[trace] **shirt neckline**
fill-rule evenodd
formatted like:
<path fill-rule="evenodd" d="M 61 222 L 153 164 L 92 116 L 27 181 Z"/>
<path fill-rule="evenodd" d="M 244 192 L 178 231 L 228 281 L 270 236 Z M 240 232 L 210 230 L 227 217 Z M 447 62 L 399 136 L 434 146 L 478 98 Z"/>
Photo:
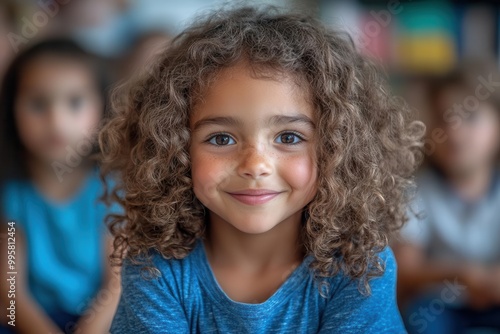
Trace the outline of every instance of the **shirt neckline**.
<path fill-rule="evenodd" d="M 98 172 L 96 167 L 92 166 L 90 170 L 86 172 L 84 178 L 82 182 L 76 191 L 67 198 L 62 200 L 58 200 L 51 198 L 49 198 L 42 193 L 40 189 L 36 186 L 32 180 L 28 180 L 28 184 L 31 189 L 35 195 L 39 198 L 46 204 L 54 208 L 66 208 L 71 207 L 79 203 L 80 198 L 85 194 L 91 185 L 92 181 L 97 175 Z"/>
<path fill-rule="evenodd" d="M 223 290 L 216 279 L 208 261 L 203 241 L 203 239 L 198 239 L 194 252 L 197 262 L 200 264 L 198 274 L 201 283 L 215 302 L 219 305 L 221 309 L 231 314 L 241 314 L 247 317 L 256 318 L 263 316 L 268 316 L 270 311 L 276 311 L 275 307 L 284 302 L 295 291 L 312 277 L 309 265 L 314 258 L 312 255 L 306 256 L 299 266 L 296 267 L 288 276 L 279 288 L 264 302 L 255 304 L 239 302 L 231 299 Z"/>
<path fill-rule="evenodd" d="M 433 175 L 434 179 L 440 184 L 446 193 L 463 206 L 473 208 L 485 203 L 489 201 L 495 200 L 495 198 L 499 193 L 498 189 L 500 186 L 500 172 L 496 166 L 493 168 L 492 173 L 490 178 L 490 182 L 487 190 L 481 197 L 475 200 L 471 201 L 466 200 L 462 198 L 452 186 L 446 181 L 446 177 L 442 170 L 436 166 L 431 166 L 430 170 Z"/>

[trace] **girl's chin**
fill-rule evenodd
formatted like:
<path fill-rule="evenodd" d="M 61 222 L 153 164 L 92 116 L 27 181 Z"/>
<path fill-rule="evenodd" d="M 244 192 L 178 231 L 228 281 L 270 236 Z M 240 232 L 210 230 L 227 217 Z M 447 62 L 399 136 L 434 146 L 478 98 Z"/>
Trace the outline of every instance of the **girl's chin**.
<path fill-rule="evenodd" d="M 273 227 L 265 228 L 254 228 L 250 227 L 240 228 L 235 226 L 239 231 L 248 234 L 256 235 L 259 234 L 263 234 L 270 231 L 272 228 Z"/>
<path fill-rule="evenodd" d="M 277 224 L 278 223 L 272 222 L 265 222 L 264 220 L 260 219 L 261 220 L 253 221 L 243 221 L 245 222 L 240 221 L 236 224 L 230 224 L 234 227 L 240 231 L 244 233 L 251 234 L 260 234 L 265 233 L 273 229 Z"/>

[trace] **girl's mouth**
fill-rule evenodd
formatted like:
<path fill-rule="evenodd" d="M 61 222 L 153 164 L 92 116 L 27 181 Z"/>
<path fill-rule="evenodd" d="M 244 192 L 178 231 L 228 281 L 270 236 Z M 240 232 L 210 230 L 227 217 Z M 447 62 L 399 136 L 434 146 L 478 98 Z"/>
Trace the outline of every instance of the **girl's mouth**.
<path fill-rule="evenodd" d="M 250 205 L 258 205 L 266 203 L 270 201 L 280 194 L 281 192 L 274 191 L 265 189 L 247 189 L 247 190 L 235 192 L 227 193 L 237 200 L 245 204 Z"/>

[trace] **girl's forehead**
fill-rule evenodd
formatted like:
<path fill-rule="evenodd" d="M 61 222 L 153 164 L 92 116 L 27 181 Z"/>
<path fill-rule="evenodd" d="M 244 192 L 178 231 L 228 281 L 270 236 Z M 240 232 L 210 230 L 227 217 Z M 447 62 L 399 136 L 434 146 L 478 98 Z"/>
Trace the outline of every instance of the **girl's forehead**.
<path fill-rule="evenodd" d="M 95 90 L 96 83 L 88 66 L 71 59 L 66 59 L 55 57 L 45 56 L 33 60 L 26 64 L 21 71 L 20 76 L 19 89 L 21 93 L 34 91 L 39 92 L 57 92 L 61 93 L 76 90 Z"/>
<path fill-rule="evenodd" d="M 313 107 L 308 96 L 308 90 L 304 89 L 304 85 L 299 85 L 293 76 L 282 73 L 268 71 L 264 72 L 260 70 L 256 72 L 253 68 L 241 63 L 240 64 L 221 70 L 211 82 L 200 94 L 199 98 L 192 111 L 192 117 L 197 118 L 200 114 L 215 113 L 230 113 L 245 112 L 250 115 L 260 116 L 271 113 L 284 112 L 303 113 L 311 117 Z"/>

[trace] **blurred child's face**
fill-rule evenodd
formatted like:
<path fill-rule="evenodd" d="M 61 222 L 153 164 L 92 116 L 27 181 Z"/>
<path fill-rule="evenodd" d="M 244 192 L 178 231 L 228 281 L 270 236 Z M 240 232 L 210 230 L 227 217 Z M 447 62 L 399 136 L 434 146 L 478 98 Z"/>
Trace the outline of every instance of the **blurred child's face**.
<path fill-rule="evenodd" d="M 499 126 L 500 122 L 498 112 L 491 104 L 486 101 L 480 104 L 476 111 L 472 111 L 469 116 L 465 117 L 455 118 L 454 122 L 444 122 L 445 117 L 444 113 L 438 113 L 439 120 L 436 124 L 444 130 L 446 140 L 436 146 L 434 157 L 435 160 L 447 174 L 469 174 L 493 162 L 499 150 L 500 139 Z M 443 107 L 448 106 L 448 110 L 453 107 L 456 95 L 456 92 L 450 91 L 444 94 L 441 100 L 442 110 L 447 110 Z"/>
<path fill-rule="evenodd" d="M 65 161 L 69 150 L 78 150 L 79 145 L 83 145 L 95 130 L 100 120 L 103 106 L 101 99 L 97 91 L 96 84 L 88 67 L 72 60 L 50 56 L 43 56 L 27 64 L 21 75 L 15 107 L 16 122 L 20 138 L 29 153 L 48 163 L 56 161 Z"/>
<path fill-rule="evenodd" d="M 192 134 L 191 153 L 192 165 L 192 176 L 195 195 L 211 212 L 243 232 L 250 233 L 264 233 L 287 219 L 300 219 L 302 209 L 311 201 L 316 192 L 317 172 L 315 154 L 314 115 L 313 107 L 306 99 L 303 92 L 292 82 L 284 79 L 279 81 L 252 77 L 247 67 L 239 65 L 222 72 L 203 97 L 203 101 L 194 108 L 190 123 Z M 259 196 L 254 194 L 236 194 L 251 189 L 265 189 L 269 194 Z"/>

